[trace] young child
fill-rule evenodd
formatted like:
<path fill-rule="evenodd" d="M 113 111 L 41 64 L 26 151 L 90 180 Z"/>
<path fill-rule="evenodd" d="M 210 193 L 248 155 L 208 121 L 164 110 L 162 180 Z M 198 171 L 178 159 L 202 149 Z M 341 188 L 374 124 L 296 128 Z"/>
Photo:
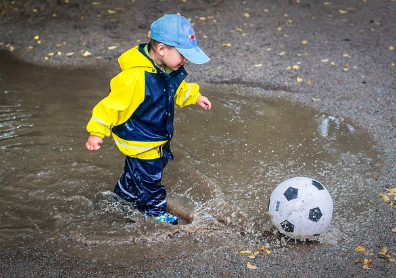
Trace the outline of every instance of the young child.
<path fill-rule="evenodd" d="M 91 151 L 99 150 L 105 136 L 112 136 L 120 151 L 126 155 L 124 172 L 115 187 L 114 192 L 123 199 L 131 203 L 141 212 L 148 217 L 152 217 L 157 221 L 174 224 L 178 222 L 177 217 L 168 213 L 166 200 L 166 189 L 161 183 L 163 170 L 169 159 L 174 159 L 170 149 L 170 142 L 173 136 L 174 105 L 182 107 L 193 104 L 197 104 L 205 109 L 211 109 L 211 102 L 199 93 L 199 86 L 194 83 L 187 83 L 183 80 L 188 76 L 183 66 L 188 60 L 197 64 L 202 64 L 211 60 L 198 46 L 195 33 L 191 23 L 184 17 L 179 14 L 170 14 L 162 17 L 152 23 L 149 34 L 152 40 L 147 44 L 142 44 L 131 49 L 122 54 L 118 60 L 122 71 L 110 81 L 110 94 L 94 107 L 87 129 L 90 135 L 86 143 L 86 148 Z"/>

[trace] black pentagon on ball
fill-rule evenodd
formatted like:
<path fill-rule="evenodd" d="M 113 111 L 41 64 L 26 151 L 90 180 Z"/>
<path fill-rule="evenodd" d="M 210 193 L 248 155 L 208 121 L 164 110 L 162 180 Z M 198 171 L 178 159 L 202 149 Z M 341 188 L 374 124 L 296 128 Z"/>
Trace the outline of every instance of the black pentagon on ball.
<path fill-rule="evenodd" d="M 284 231 L 287 232 L 292 232 L 290 233 L 294 232 L 294 225 L 287 220 L 284 221 L 280 224 Z"/>
<path fill-rule="evenodd" d="M 284 193 L 285 198 L 289 201 L 297 198 L 298 196 L 298 190 L 297 188 L 289 187 Z"/>
<path fill-rule="evenodd" d="M 312 185 L 313 185 L 319 190 L 324 190 L 324 188 L 322 184 L 314 180 L 312 180 Z"/>
<path fill-rule="evenodd" d="M 309 218 L 310 220 L 315 222 L 320 221 L 318 220 L 322 217 L 322 213 L 319 207 L 315 207 L 317 208 L 310 209 L 309 214 Z"/>

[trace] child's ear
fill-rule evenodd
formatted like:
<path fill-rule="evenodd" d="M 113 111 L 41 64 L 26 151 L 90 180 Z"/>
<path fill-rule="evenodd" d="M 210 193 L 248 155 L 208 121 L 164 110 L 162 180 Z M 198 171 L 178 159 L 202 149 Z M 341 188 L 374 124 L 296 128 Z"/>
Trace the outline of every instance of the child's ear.
<path fill-rule="evenodd" d="M 162 56 L 166 55 L 165 54 L 165 51 L 166 47 L 163 43 L 159 43 L 157 46 L 157 53 L 158 53 Z"/>

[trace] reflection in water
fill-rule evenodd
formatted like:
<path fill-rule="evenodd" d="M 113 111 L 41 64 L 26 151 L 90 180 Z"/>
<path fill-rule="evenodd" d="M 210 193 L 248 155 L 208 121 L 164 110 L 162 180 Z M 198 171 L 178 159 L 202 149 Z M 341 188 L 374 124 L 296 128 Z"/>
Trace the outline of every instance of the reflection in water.
<path fill-rule="evenodd" d="M 164 183 L 168 188 L 168 200 L 170 208 L 183 219 L 181 225 L 173 226 L 146 220 L 126 203 L 118 201 L 111 192 L 121 173 L 124 159 L 109 138 L 99 152 L 92 153 L 85 150 L 84 145 L 87 135 L 85 128 L 92 107 L 107 94 L 109 77 L 100 71 L 48 69 L 21 63 L 0 51 L 1 62 L 0 67 L 0 146 L 1 158 L 0 179 L 0 244 L 5 247 L 27 244 L 39 246 L 73 256 L 112 260 L 124 259 L 139 260 L 141 252 L 149 252 L 153 255 L 205 251 L 233 246 L 246 246 L 252 240 L 263 239 L 264 232 L 272 230 L 267 213 L 269 197 L 276 185 L 292 176 L 309 176 L 323 183 L 330 192 L 335 203 L 334 217 L 330 229 L 319 238 L 322 242 L 348 241 L 348 235 L 359 227 L 369 212 L 366 208 L 372 206 L 376 157 L 367 135 L 343 119 L 318 113 L 310 109 L 289 102 L 259 97 L 248 90 L 225 87 L 204 87 L 205 95 L 210 96 L 214 108 L 209 112 L 191 107 L 176 110 L 175 137 L 172 145 L 176 160 L 169 163 L 164 174 Z"/>

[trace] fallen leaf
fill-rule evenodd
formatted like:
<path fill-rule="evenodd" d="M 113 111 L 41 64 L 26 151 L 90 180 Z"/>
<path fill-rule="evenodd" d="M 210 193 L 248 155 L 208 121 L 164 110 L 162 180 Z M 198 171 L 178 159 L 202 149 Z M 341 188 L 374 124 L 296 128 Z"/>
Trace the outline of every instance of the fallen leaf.
<path fill-rule="evenodd" d="M 297 70 L 299 69 L 299 66 L 298 65 L 294 65 L 293 64 L 292 69 Z"/>
<path fill-rule="evenodd" d="M 395 47 L 394 46 L 390 46 L 389 49 L 391 50 L 395 50 Z"/>
<path fill-rule="evenodd" d="M 231 44 L 229 43 L 224 43 L 223 46 L 226 47 L 231 47 Z"/>
<path fill-rule="evenodd" d="M 307 40 L 304 40 L 303 39 L 302 44 L 307 44 L 308 43 Z"/>
<path fill-rule="evenodd" d="M 321 101 L 321 99 L 317 98 L 312 98 L 312 99 L 314 102 Z"/>
<path fill-rule="evenodd" d="M 248 258 L 253 259 L 257 256 L 254 255 L 251 255 L 247 256 Z"/>
<path fill-rule="evenodd" d="M 257 266 L 253 265 L 248 262 L 247 264 L 247 268 L 249 269 L 256 270 L 259 268 Z"/>
<path fill-rule="evenodd" d="M 349 59 L 350 55 L 348 54 L 343 54 L 343 57 L 348 57 Z"/>
<path fill-rule="evenodd" d="M 365 252 L 366 251 L 365 248 L 359 245 L 356 249 L 357 251 L 361 252 Z"/>
<path fill-rule="evenodd" d="M 396 193 L 396 188 L 391 188 L 393 189 L 387 189 L 385 190 L 392 193 Z"/>
<path fill-rule="evenodd" d="M 390 200 L 388 196 L 383 194 L 379 194 L 383 199 L 385 202 L 389 202 Z"/>
<path fill-rule="evenodd" d="M 99 2 L 92 2 L 92 5 L 99 5 L 101 3 Z"/>
<path fill-rule="evenodd" d="M 396 228 L 394 228 L 393 227 L 392 232 L 395 232 L 396 234 Z"/>
<path fill-rule="evenodd" d="M 347 11 L 343 10 L 339 10 L 339 13 L 344 14 L 349 13 Z"/>
<path fill-rule="evenodd" d="M 85 52 L 81 54 L 85 57 L 92 55 L 89 51 L 85 51 Z"/>
<path fill-rule="evenodd" d="M 118 13 L 116 11 L 108 9 L 107 11 L 109 14 L 113 14 Z"/>
<path fill-rule="evenodd" d="M 249 250 L 244 250 L 240 251 L 240 254 L 251 254 L 251 251 Z"/>
<path fill-rule="evenodd" d="M 326 63 L 330 60 L 328 59 L 322 59 L 320 60 L 324 63 Z"/>
<path fill-rule="evenodd" d="M 109 46 L 108 49 L 111 50 L 116 49 L 118 47 L 116 46 Z"/>
<path fill-rule="evenodd" d="M 199 17 L 199 18 L 200 21 L 204 21 L 208 18 L 204 17 Z"/>
<path fill-rule="evenodd" d="M 325 2 L 322 4 L 327 5 L 331 5 L 331 2 Z"/>
<path fill-rule="evenodd" d="M 300 83 L 301 82 L 303 81 L 303 78 L 299 77 L 298 78 L 297 76 L 296 81 Z"/>
<path fill-rule="evenodd" d="M 383 256 L 385 256 L 386 255 L 388 251 L 387 247 L 383 246 L 385 247 L 382 247 L 380 253 L 379 254 Z"/>
<path fill-rule="evenodd" d="M 49 56 L 53 56 L 55 54 L 52 52 L 47 54 Z"/>
<path fill-rule="evenodd" d="M 66 56 L 71 56 L 75 53 L 73 52 L 70 52 L 66 53 Z"/>
<path fill-rule="evenodd" d="M 264 9 L 264 12 L 268 13 L 269 11 L 269 9 Z"/>
<path fill-rule="evenodd" d="M 248 13 L 244 13 L 244 16 L 247 18 L 251 17 L 250 16 L 250 14 Z"/>
<path fill-rule="evenodd" d="M 284 52 L 282 52 L 277 55 L 281 56 L 286 54 L 286 52 L 282 51 Z"/>
<path fill-rule="evenodd" d="M 39 36 L 37 35 L 35 36 L 34 37 L 35 40 L 39 40 Z"/>
<path fill-rule="evenodd" d="M 259 64 L 254 65 L 254 67 L 262 67 L 262 64 L 261 63 Z"/>

